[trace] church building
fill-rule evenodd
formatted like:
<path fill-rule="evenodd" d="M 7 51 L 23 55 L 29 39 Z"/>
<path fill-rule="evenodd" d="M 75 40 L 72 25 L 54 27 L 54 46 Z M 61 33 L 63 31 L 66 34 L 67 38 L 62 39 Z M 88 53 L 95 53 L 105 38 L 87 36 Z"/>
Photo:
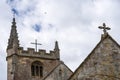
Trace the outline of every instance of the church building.
<path fill-rule="evenodd" d="M 13 18 L 13 20 L 11 28 L 10 36 L 8 40 L 7 53 L 7 58 L 6 56 L 7 64 L 7 80 L 120 80 L 120 46 L 110 35 L 110 34 L 106 31 L 111 29 L 108 26 L 107 28 L 104 22 L 103 25 L 98 28 L 103 29 L 104 34 L 101 35 L 101 40 L 86 58 L 74 72 L 71 71 L 60 59 L 60 51 L 59 46 L 57 41 L 55 42 L 55 46 L 53 50 L 52 50 L 48 53 L 46 53 L 46 50 L 39 49 L 39 51 L 32 49 L 34 48 L 28 48 L 27 50 L 23 50 L 25 49 L 18 44 L 20 44 L 19 41 L 17 32 L 17 28 L 15 18 Z M 37 42 L 33 44 L 36 44 L 37 46 Z"/>
<path fill-rule="evenodd" d="M 101 35 L 101 39 L 100 41 L 92 51 L 87 57 L 80 65 L 68 80 L 120 80 L 120 45 L 108 34 L 107 30 L 111 30 L 110 29 L 108 26 L 107 28 L 104 22 L 103 25 L 104 26 L 99 26 L 100 29 L 103 29 L 104 34 Z"/>
<path fill-rule="evenodd" d="M 41 50 L 41 48 L 38 52 L 32 48 L 28 48 L 27 50 L 24 50 L 24 48 L 19 46 L 19 41 L 17 31 L 16 27 L 17 28 L 15 20 L 15 18 L 13 18 L 13 22 L 12 23 L 10 37 L 8 41 L 7 52 L 7 59 L 6 57 L 7 63 L 7 80 L 66 80 L 71 76 L 73 72 L 60 60 L 60 51 L 57 40 L 55 43 L 55 46 L 53 50 L 51 51 L 49 52 L 51 53 L 46 53 L 46 50 Z"/>

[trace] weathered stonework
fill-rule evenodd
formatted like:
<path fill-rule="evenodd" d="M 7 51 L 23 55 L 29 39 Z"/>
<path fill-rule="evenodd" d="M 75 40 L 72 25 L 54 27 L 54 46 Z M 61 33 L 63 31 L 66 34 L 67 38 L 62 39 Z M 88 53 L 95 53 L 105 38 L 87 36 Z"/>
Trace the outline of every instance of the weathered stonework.
<path fill-rule="evenodd" d="M 36 51 L 32 48 L 28 48 L 28 50 L 24 50 L 22 49 L 24 48 L 20 47 L 19 46 L 18 51 L 17 53 L 21 56 L 32 57 L 38 57 L 50 59 L 58 59 L 58 61 L 60 57 L 58 52 L 57 54 L 56 51 L 50 51 L 50 53 L 46 53 L 46 50 L 39 50 L 38 52 L 34 52 Z"/>
<path fill-rule="evenodd" d="M 71 69 L 70 71 L 68 67 L 67 69 L 67 66 L 63 63 L 62 63 L 58 66 L 57 66 L 55 70 L 54 69 L 50 75 L 49 73 L 49 76 L 44 79 L 46 80 L 66 80 L 71 76 L 72 72 Z"/>
<path fill-rule="evenodd" d="M 20 80 L 55 80 L 57 80 L 53 78 L 53 79 L 50 78 L 52 77 L 48 77 L 51 76 L 53 74 L 54 74 L 58 75 L 59 73 L 57 74 L 55 73 L 60 71 L 57 69 L 48 76 L 47 75 L 53 70 L 57 67 L 56 66 L 58 67 L 62 65 L 61 62 L 61 60 L 60 62 L 58 55 L 56 58 L 56 54 L 55 51 L 50 51 L 50 53 L 46 53 L 46 51 L 44 50 L 40 50 L 39 52 L 35 52 L 34 49 L 30 49 L 30 48 L 27 50 L 23 50 L 20 46 L 20 49 L 19 47 L 16 54 L 15 54 L 11 51 L 13 51 L 12 49 L 8 50 L 8 54 L 7 58 L 8 64 L 8 80 L 13 80 L 14 72 L 13 73 L 13 68 L 16 67 L 15 72 L 15 78 Z M 34 61 L 38 61 L 42 63 L 44 68 L 43 71 L 43 77 L 35 77 L 31 75 L 31 65 Z M 64 78 L 68 78 L 72 73 L 73 72 L 64 65 L 64 66 L 60 68 L 64 70 L 65 70 L 65 71 L 67 75 L 62 77 Z M 15 58 L 13 58 L 14 54 L 17 57 Z M 13 64 L 15 60 L 15 67 Z M 44 77 L 47 77 L 47 79 L 44 79 Z M 65 80 L 67 79 L 62 79 Z M 13 54 L 11 54 L 12 52 Z M 59 65 L 60 63 L 61 65 Z"/>
<path fill-rule="evenodd" d="M 120 46 L 109 36 L 111 35 L 106 35 L 108 36 L 104 37 L 104 40 L 102 37 L 102 39 L 95 48 L 88 56 L 79 67 L 71 77 L 69 80 L 120 80 Z"/>

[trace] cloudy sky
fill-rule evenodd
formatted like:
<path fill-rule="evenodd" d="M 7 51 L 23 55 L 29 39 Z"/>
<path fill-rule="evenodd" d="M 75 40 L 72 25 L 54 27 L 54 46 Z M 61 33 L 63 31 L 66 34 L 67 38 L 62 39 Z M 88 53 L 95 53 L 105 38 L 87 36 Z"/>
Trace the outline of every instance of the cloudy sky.
<path fill-rule="evenodd" d="M 0 80 L 7 80 L 7 75 L 6 54 L 6 50 L 8 39 L 10 34 L 11 24 L 13 16 L 13 11 L 16 15 L 17 29 L 19 34 L 20 46 L 23 46 L 25 50 L 28 47 L 34 47 L 35 46 L 29 43 L 33 42 L 36 38 L 42 45 L 38 47 L 41 49 L 46 49 L 48 53 L 50 51 L 48 50 L 53 50 L 54 46 L 54 42 L 57 40 L 59 42 L 59 46 L 61 51 L 61 59 L 73 72 L 80 64 L 92 50 L 100 40 L 102 32 L 102 30 L 98 29 L 98 26 L 102 25 L 103 22 L 105 22 L 107 26 L 108 26 L 112 29 L 108 32 L 119 44 L 120 42 L 119 36 L 120 32 L 119 33 L 120 27 L 119 28 L 120 23 L 120 10 L 119 12 L 120 4 L 120 0 L 1 0 L 0 3 L 0 38 L 1 36 L 0 43 Z"/>

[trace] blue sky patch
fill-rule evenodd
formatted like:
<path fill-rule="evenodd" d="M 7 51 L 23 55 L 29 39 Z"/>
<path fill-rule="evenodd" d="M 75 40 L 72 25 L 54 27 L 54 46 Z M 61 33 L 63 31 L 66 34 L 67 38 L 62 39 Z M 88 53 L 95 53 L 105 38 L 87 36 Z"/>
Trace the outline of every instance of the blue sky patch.
<path fill-rule="evenodd" d="M 11 3 L 15 1 L 13 0 L 5 0 L 8 2 L 6 3 Z"/>
<path fill-rule="evenodd" d="M 40 24 L 36 24 L 32 27 L 36 32 L 40 32 L 41 30 L 41 25 Z"/>
<path fill-rule="evenodd" d="M 14 8 L 11 9 L 14 14 L 18 15 L 20 13 Z"/>

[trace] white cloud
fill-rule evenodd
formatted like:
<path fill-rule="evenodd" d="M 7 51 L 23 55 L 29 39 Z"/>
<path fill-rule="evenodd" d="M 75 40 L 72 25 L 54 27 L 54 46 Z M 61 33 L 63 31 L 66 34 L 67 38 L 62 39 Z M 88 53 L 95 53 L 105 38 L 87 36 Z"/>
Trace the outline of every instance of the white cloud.
<path fill-rule="evenodd" d="M 15 7 L 19 14 L 16 18 L 17 24 L 17 28 L 19 35 L 20 45 L 26 48 L 29 47 L 35 47 L 29 43 L 33 42 L 37 38 L 39 42 L 43 44 L 44 45 L 39 46 L 39 48 L 43 48 L 49 50 L 54 48 L 54 44 L 55 40 L 58 40 L 59 42 L 61 53 L 61 60 L 65 62 L 72 70 L 75 70 L 79 65 L 92 50 L 99 41 L 102 33 L 97 27 L 103 23 L 104 22 L 109 26 L 113 29 L 112 30 L 108 32 L 120 43 L 120 41 L 118 37 L 119 36 L 119 32 L 120 18 L 120 11 L 118 10 L 120 6 L 120 1 L 118 0 L 88 0 L 59 0 L 16 0 L 13 4 L 9 3 L 9 5 L 4 1 L 6 0 L 1 0 L 0 7 L 1 14 L 0 19 L 0 36 L 2 37 L 0 41 L 1 41 L 0 48 L 1 49 L 0 58 L 1 63 L 0 64 L 0 69 L 3 69 L 0 73 L 0 80 L 6 80 L 6 63 L 5 59 L 6 55 L 5 50 L 7 45 L 7 41 L 9 36 L 10 28 L 12 19 L 12 15 L 11 8 Z M 37 32 L 31 27 L 36 24 L 40 24 L 42 28 L 41 32 Z"/>

